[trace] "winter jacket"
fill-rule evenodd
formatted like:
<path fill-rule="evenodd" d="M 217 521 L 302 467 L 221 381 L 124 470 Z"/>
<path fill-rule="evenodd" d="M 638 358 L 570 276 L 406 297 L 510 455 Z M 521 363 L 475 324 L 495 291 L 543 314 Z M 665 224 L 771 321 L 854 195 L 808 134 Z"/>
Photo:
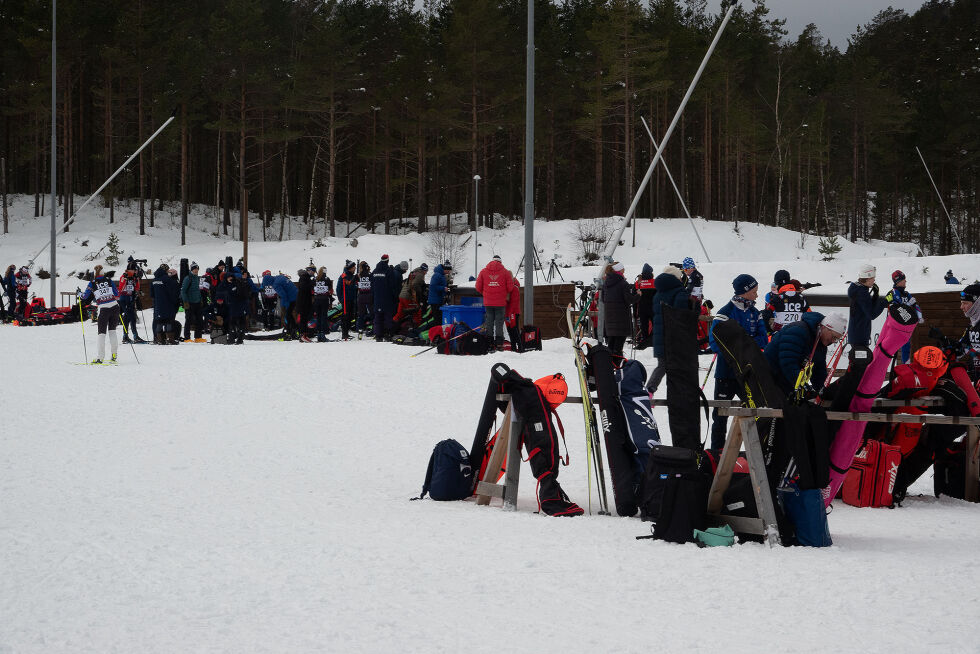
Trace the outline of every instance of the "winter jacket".
<path fill-rule="evenodd" d="M 29 273 L 19 271 L 14 275 L 16 291 L 19 292 L 26 292 L 32 283 L 32 279 Z"/>
<path fill-rule="evenodd" d="M 918 306 L 916 298 L 909 293 L 906 288 L 898 287 L 894 287 L 885 297 L 886 302 L 890 304 L 900 304 L 908 307 L 916 312 L 919 323 L 923 323 L 923 315 L 920 307 Z"/>
<path fill-rule="evenodd" d="M 515 316 L 521 313 L 521 300 L 520 285 L 516 277 L 514 280 L 514 287 L 511 293 L 506 307 L 505 314 L 508 318 L 511 316 Z"/>
<path fill-rule="evenodd" d="M 357 277 L 350 271 L 346 270 L 338 279 L 336 288 L 338 300 L 345 315 L 356 315 L 357 299 L 358 294 Z"/>
<path fill-rule="evenodd" d="M 767 346 L 768 342 L 765 324 L 759 310 L 755 307 L 753 302 L 745 308 L 735 303 L 736 299 L 741 300 L 741 298 L 734 298 L 717 312 L 717 316 L 726 316 L 722 319 L 735 320 L 758 345 L 761 350 Z M 709 333 L 709 344 L 712 350 L 719 355 L 716 360 L 714 379 L 735 379 L 734 374 L 721 351 L 720 346 L 715 342 L 713 334 L 714 327 L 720 319 L 717 317 L 712 323 L 712 327 Z"/>
<path fill-rule="evenodd" d="M 236 274 L 227 275 L 225 281 L 226 299 L 228 306 L 229 315 L 233 317 L 245 315 L 248 309 L 248 302 L 250 298 L 251 292 L 249 281 Z"/>
<path fill-rule="evenodd" d="M 872 297 L 870 289 L 863 285 L 853 282 L 849 285 L 848 294 L 850 306 L 847 339 L 847 343 L 853 346 L 870 346 L 872 321 L 879 316 L 887 306 L 887 299 L 880 297 Z"/>
<path fill-rule="evenodd" d="M 272 284 L 279 298 L 282 308 L 286 309 L 297 300 L 298 292 L 294 283 L 284 275 L 281 274 L 275 277 Z"/>
<path fill-rule="evenodd" d="M 308 272 L 304 271 L 298 276 L 297 287 L 296 312 L 305 315 L 309 315 L 312 310 L 312 306 L 313 284 L 312 279 Z"/>
<path fill-rule="evenodd" d="M 496 307 L 505 307 L 509 294 L 514 287 L 513 278 L 511 274 L 500 261 L 492 260 L 479 274 L 476 281 L 476 289 L 483 297 L 483 306 Z"/>
<path fill-rule="evenodd" d="M 696 268 L 686 280 L 685 289 L 689 296 L 699 302 L 701 301 L 703 294 L 703 276 Z"/>
<path fill-rule="evenodd" d="M 154 276 L 153 288 L 154 294 L 154 312 L 159 319 L 166 320 L 171 320 L 175 318 L 180 304 L 180 285 L 176 276 L 172 276 L 166 273 L 164 269 L 158 269 Z"/>
<path fill-rule="evenodd" d="M 382 260 L 375 267 L 372 273 L 372 288 L 374 304 L 374 310 L 394 314 L 397 304 L 397 297 L 400 290 L 399 276 L 388 263 L 388 261 Z"/>
<path fill-rule="evenodd" d="M 115 283 L 104 275 L 100 276 L 90 281 L 82 295 L 82 300 L 88 300 L 94 297 L 96 304 L 101 308 L 108 308 L 116 305 L 119 295 Z"/>
<path fill-rule="evenodd" d="M 120 279 L 117 289 L 121 300 L 132 300 L 133 297 L 139 294 L 140 286 L 140 282 L 133 271 L 126 271 Z"/>
<path fill-rule="evenodd" d="M 447 277 L 441 263 L 434 267 L 432 275 L 430 279 L 428 295 L 427 299 L 429 304 L 435 306 L 442 306 L 446 301 L 446 292 L 448 284 Z"/>
<path fill-rule="evenodd" d="M 648 320 L 652 317 L 653 311 L 653 299 L 656 293 L 656 285 L 653 272 L 653 268 L 648 264 L 644 264 L 640 275 L 635 284 L 636 289 L 639 294 L 640 299 L 638 303 L 638 312 L 640 316 L 645 316 Z"/>
<path fill-rule="evenodd" d="M 357 305 L 365 305 L 373 307 L 373 296 L 371 272 L 370 266 L 364 264 L 360 269 L 359 274 L 354 277 L 355 283 L 357 287 Z"/>
<path fill-rule="evenodd" d="M 201 303 L 202 300 L 200 290 L 200 280 L 199 276 L 191 272 L 186 275 L 181 285 L 181 301 L 185 303 L 194 304 Z"/>
<path fill-rule="evenodd" d="M 425 279 L 426 271 L 416 267 L 409 275 L 399 294 L 399 300 L 403 299 L 413 303 L 420 304 L 424 303 L 427 297 Z"/>
<path fill-rule="evenodd" d="M 689 307 L 689 294 L 683 283 L 670 273 L 661 273 L 654 281 L 657 289 L 654 296 L 652 310 L 653 332 L 652 338 L 654 354 L 658 359 L 665 357 L 665 340 L 663 314 L 663 304 L 676 309 L 685 309 Z"/>
<path fill-rule="evenodd" d="M 620 272 L 610 271 L 604 281 L 602 291 L 602 298 L 604 309 L 604 332 L 607 337 L 618 337 L 629 336 L 632 332 L 632 322 L 630 316 L 630 306 L 636 302 L 636 296 L 631 292 L 631 288 Z"/>
<path fill-rule="evenodd" d="M 261 296 L 264 298 L 275 299 L 279 297 L 274 285 L 277 278 L 270 274 L 263 276 L 261 283 Z"/>
<path fill-rule="evenodd" d="M 16 294 L 16 285 L 14 269 L 11 267 L 3 278 L 2 283 L 3 287 L 10 298 L 14 298 Z"/>
<path fill-rule="evenodd" d="M 772 340 L 765 349 L 765 355 L 777 384 L 784 393 L 788 395 L 793 392 L 800 371 L 812 352 L 814 361 L 810 382 L 817 391 L 822 389 L 827 377 L 827 367 L 826 363 L 827 347 L 818 342 L 814 350 L 814 344 L 819 335 L 819 326 L 824 317 L 822 313 L 814 312 L 804 313 L 801 320 L 784 326 L 774 335 Z"/>

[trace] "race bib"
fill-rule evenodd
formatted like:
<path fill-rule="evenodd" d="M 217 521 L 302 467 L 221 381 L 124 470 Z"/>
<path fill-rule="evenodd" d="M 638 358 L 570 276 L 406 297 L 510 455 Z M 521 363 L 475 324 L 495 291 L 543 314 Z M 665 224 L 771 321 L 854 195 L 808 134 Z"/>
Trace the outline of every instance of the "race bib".
<path fill-rule="evenodd" d="M 325 280 L 318 280 L 315 284 L 313 292 L 317 296 L 329 294 L 331 291 Z"/>
<path fill-rule="evenodd" d="M 94 291 L 94 297 L 97 303 L 101 304 L 113 300 L 115 296 L 110 282 L 101 282 L 96 285 Z"/>
<path fill-rule="evenodd" d="M 278 296 L 274 288 L 270 286 L 268 286 L 263 289 L 264 291 L 264 296 L 267 298 L 274 298 Z"/>

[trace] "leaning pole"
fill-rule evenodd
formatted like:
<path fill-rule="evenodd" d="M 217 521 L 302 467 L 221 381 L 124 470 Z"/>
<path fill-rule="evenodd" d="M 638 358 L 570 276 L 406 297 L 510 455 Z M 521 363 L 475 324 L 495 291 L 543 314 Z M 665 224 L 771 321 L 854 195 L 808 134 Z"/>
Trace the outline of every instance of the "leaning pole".
<path fill-rule="evenodd" d="M 728 9 L 704 57 L 673 118 L 639 187 L 627 212 L 607 244 L 601 260 L 602 264 L 599 275 L 595 280 L 596 287 L 601 288 L 601 270 L 610 262 L 626 228 L 632 220 L 642 195 L 652 176 L 654 169 L 661 160 L 665 149 L 721 37 L 738 3 L 733 3 Z M 604 309 L 600 292 L 598 304 L 598 338 L 602 341 L 604 322 Z"/>

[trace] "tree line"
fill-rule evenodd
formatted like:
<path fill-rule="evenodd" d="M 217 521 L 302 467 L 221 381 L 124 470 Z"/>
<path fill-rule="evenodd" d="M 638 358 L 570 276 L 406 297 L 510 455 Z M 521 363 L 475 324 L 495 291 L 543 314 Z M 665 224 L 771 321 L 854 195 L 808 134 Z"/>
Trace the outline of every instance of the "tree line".
<path fill-rule="evenodd" d="M 426 0 L 421 9 L 409 0 L 106 0 L 96 3 L 63 3 L 58 7 L 57 108 L 58 185 L 66 218 L 73 209 L 73 194 L 89 194 L 174 111 L 177 119 L 104 193 L 112 222 L 113 198 L 138 200 L 141 231 L 167 201 L 181 203 L 184 226 L 189 202 L 214 206 L 215 231 L 241 238 L 246 214 L 262 219 L 262 239 L 282 239 L 288 215 L 303 215 L 307 236 L 340 235 L 357 225 L 370 229 L 444 230 L 450 214 L 473 211 L 474 175 L 480 176 L 480 224 L 523 215 L 526 3 L 513 0 Z M 980 243 L 978 180 L 980 145 L 980 0 L 930 0 L 912 15 L 887 8 L 851 36 L 844 51 L 830 44 L 813 24 L 794 38 L 761 0 L 739 6 L 669 145 L 665 159 L 691 211 L 708 219 L 782 226 L 813 234 L 914 241 L 931 254 L 955 252 L 959 245 L 914 149 L 921 148 L 964 247 L 973 252 Z M 535 0 L 536 78 L 534 205 L 543 220 L 624 214 L 654 152 L 643 122 L 661 139 L 722 17 L 706 11 L 706 0 Z M 3 191 L 35 194 L 35 215 L 42 215 L 49 178 L 51 6 L 43 0 L 6 0 L 0 4 L 0 98 Z M 636 213 L 641 218 L 683 214 L 661 166 Z"/>

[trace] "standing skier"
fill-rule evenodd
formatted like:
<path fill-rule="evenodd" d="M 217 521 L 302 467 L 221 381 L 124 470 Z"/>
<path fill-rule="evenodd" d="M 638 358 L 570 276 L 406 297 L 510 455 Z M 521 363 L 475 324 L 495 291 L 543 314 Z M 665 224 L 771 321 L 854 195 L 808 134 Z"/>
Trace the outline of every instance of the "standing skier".
<path fill-rule="evenodd" d="M 128 330 L 123 339 L 123 344 L 132 342 L 141 343 L 145 342 L 138 334 L 136 324 L 136 298 L 140 289 L 140 282 L 135 268 L 126 268 L 118 284 L 118 299 L 124 327 Z"/>
<path fill-rule="evenodd" d="M 28 303 L 27 295 L 32 279 L 27 266 L 22 266 L 19 271 L 15 274 L 15 284 L 18 304 L 15 312 L 22 318 L 26 315 L 26 311 Z"/>
<path fill-rule="evenodd" d="M 400 290 L 400 275 L 397 275 L 389 264 L 389 257 L 384 253 L 372 273 L 372 288 L 374 307 L 374 313 L 373 328 L 376 341 L 380 342 L 390 338 L 398 294 Z"/>
<path fill-rule="evenodd" d="M 476 290 L 483 296 L 485 313 L 484 334 L 493 338 L 495 347 L 501 347 L 503 342 L 503 335 L 504 315 L 509 295 L 514 287 L 512 274 L 504 267 L 500 255 L 494 255 L 492 259 L 480 272 L 476 281 Z"/>
<path fill-rule="evenodd" d="M 105 340 L 108 331 L 111 350 L 111 362 L 116 363 L 118 345 L 116 327 L 120 321 L 120 314 L 118 302 L 118 292 L 114 282 L 102 274 L 103 266 L 96 265 L 94 271 L 94 278 L 87 286 L 82 295 L 82 300 L 87 302 L 93 298 L 98 306 L 98 357 L 91 362 L 95 364 L 102 364 L 105 357 Z"/>
<path fill-rule="evenodd" d="M 749 274 L 741 274 L 733 280 L 734 297 L 719 310 L 712 324 L 712 330 L 709 334 L 709 343 L 716 354 L 714 400 L 730 400 L 736 395 L 737 383 L 734 372 L 730 369 L 723 354 L 714 339 L 713 330 L 719 320 L 735 320 L 763 351 L 768 342 L 766 328 L 759 311 L 755 306 L 755 302 L 758 297 L 758 281 Z M 727 416 L 720 416 L 716 407 L 712 413 L 711 449 L 718 450 L 723 448 L 727 435 Z"/>
<path fill-rule="evenodd" d="M 964 354 L 959 361 L 967 364 L 970 377 L 975 383 L 980 379 L 980 284 L 970 284 L 961 291 L 960 309 L 969 321 L 969 325 L 960 340 L 960 344 Z"/>
<path fill-rule="evenodd" d="M 326 274 L 326 268 L 321 266 L 318 271 L 313 283 L 313 302 L 317 325 L 317 342 L 326 342 L 326 334 L 329 330 L 329 320 L 328 315 L 333 299 L 333 285 L 332 281 Z"/>
<path fill-rule="evenodd" d="M 637 349 L 644 349 L 650 345 L 653 331 L 653 299 L 656 293 L 656 288 L 652 266 L 648 263 L 644 263 L 640 274 L 636 279 L 634 285 L 639 296 L 639 301 L 637 305 L 638 337 Z"/>
<path fill-rule="evenodd" d="M 190 342 L 191 329 L 193 325 L 195 335 L 194 342 L 207 342 L 202 337 L 203 309 L 200 288 L 199 267 L 196 262 L 192 262 L 189 273 L 184 279 L 181 285 L 181 298 L 185 312 L 185 322 L 183 336 L 184 342 Z"/>
<path fill-rule="evenodd" d="M 308 324 L 312 315 L 313 305 L 313 283 L 312 276 L 315 272 L 315 268 L 311 270 L 312 266 L 298 271 L 296 310 L 297 316 L 297 324 L 300 340 L 304 342 L 311 342 L 308 332 L 309 329 Z"/>
<path fill-rule="evenodd" d="M 341 311 L 341 338 L 346 341 L 350 339 L 350 327 L 355 320 L 360 294 L 356 272 L 356 262 L 347 260 L 345 264 L 344 271 L 337 283 L 337 293 Z"/>
<path fill-rule="evenodd" d="M 372 287 L 371 270 L 370 265 L 365 261 L 361 261 L 359 265 L 358 272 L 355 278 L 357 285 L 357 295 L 356 304 L 357 310 L 356 327 L 358 339 L 362 338 L 368 323 L 373 320 L 374 304 Z"/>

